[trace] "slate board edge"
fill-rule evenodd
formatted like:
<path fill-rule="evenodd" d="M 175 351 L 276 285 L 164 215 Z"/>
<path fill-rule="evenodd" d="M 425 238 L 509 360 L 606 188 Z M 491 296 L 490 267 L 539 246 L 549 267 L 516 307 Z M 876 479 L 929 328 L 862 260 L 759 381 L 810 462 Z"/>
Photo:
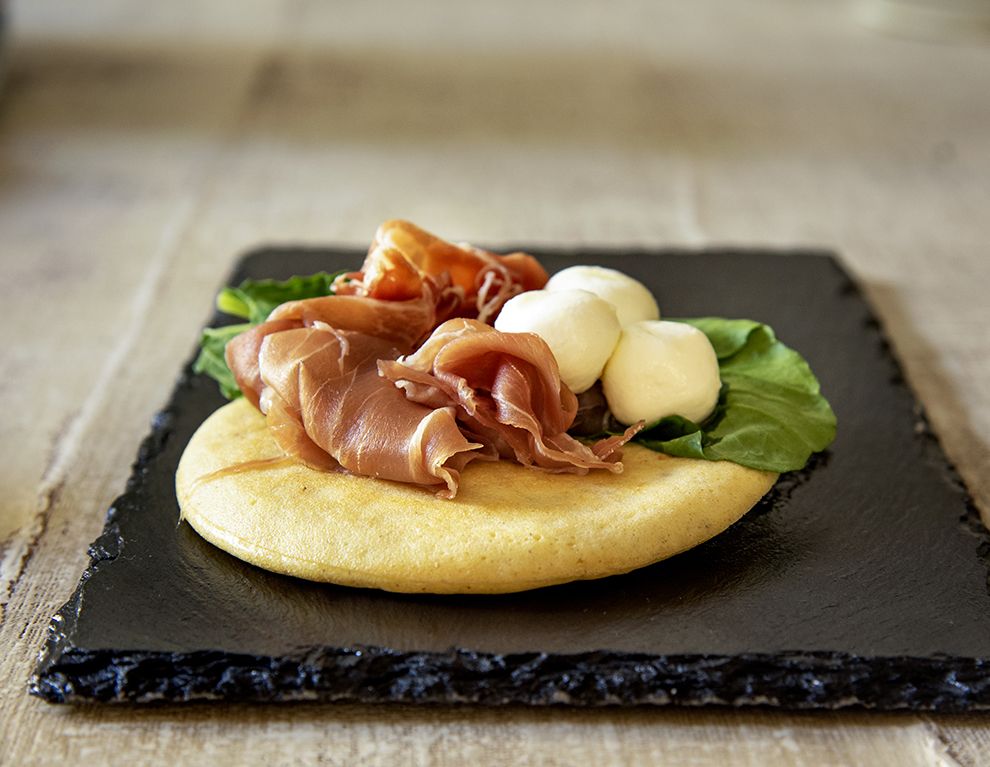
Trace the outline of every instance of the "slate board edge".
<path fill-rule="evenodd" d="M 990 677 L 985 660 L 957 658 L 861 658 L 839 653 L 809 653 L 727 656 L 680 655 L 662 657 L 603 652 L 563 656 L 540 653 L 500 655 L 453 650 L 447 653 L 400 653 L 381 648 L 313 648 L 294 657 L 273 658 L 213 652 L 171 653 L 67 650 L 31 683 L 31 693 L 51 703 L 186 703 L 195 701 L 277 703 L 306 701 L 368 704 L 391 703 L 443 705 L 608 707 L 613 706 L 763 706 L 797 710 L 855 708 L 922 711 L 961 712 L 990 709 Z"/>
<path fill-rule="evenodd" d="M 191 360 L 177 379 L 170 403 L 154 417 L 150 434 L 142 442 L 125 491 L 110 508 L 101 536 L 89 546 L 91 561 L 72 596 L 51 620 L 39 662 L 28 683 L 28 692 L 51 703 L 133 703 L 211 701 L 264 702 L 319 701 L 327 702 L 504 705 L 596 707 L 614 705 L 774 707 L 797 710 L 855 707 L 884 710 L 960 712 L 990 709 L 990 660 L 949 656 L 926 658 L 896 657 L 862 657 L 836 652 L 798 652 L 773 654 L 656 656 L 602 651 L 569 656 L 541 653 L 503 655 L 451 649 L 449 653 L 401 652 L 375 647 L 313 647 L 290 657 L 265 657 L 213 651 L 171 653 L 136 650 L 84 650 L 72 646 L 71 635 L 84 584 L 99 567 L 116 559 L 122 544 L 114 518 L 136 498 L 142 479 L 169 437 L 174 402 L 193 375 Z M 917 403 L 916 433 L 929 447 L 929 457 L 941 466 L 947 481 L 960 489 L 968 511 L 959 521 L 977 540 L 977 555 L 988 571 L 987 587 L 990 592 L 990 536 L 969 493 Z M 893 384 L 905 388 L 917 402 L 879 320 L 871 314 L 870 327 L 897 376 Z M 827 258 L 846 281 L 846 290 L 862 294 L 861 288 L 834 253 L 818 250 L 782 252 Z M 326 248 L 276 247 L 252 251 L 321 250 Z M 566 250 L 573 255 L 611 252 L 615 249 Z M 743 248 L 705 252 L 747 252 Z"/>

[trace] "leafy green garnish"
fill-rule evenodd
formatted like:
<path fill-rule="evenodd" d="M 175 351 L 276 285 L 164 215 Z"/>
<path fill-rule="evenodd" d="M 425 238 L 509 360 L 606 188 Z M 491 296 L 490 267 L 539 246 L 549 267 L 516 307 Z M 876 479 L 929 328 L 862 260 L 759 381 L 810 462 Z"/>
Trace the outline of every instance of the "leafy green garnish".
<path fill-rule="evenodd" d="M 219 384 L 222 394 L 228 399 L 234 399 L 242 395 L 232 373 L 226 362 L 224 355 L 225 346 L 228 341 L 239 333 L 252 327 L 253 323 L 244 323 L 214 328 L 206 328 L 203 332 L 200 340 L 201 350 L 193 366 L 193 371 L 197 373 L 204 373 L 215 379 Z"/>
<path fill-rule="evenodd" d="M 811 454 L 825 449 L 836 436 L 836 418 L 807 363 L 799 354 L 778 341 L 772 329 L 758 322 L 710 317 L 681 320 L 703 331 L 712 343 L 718 357 L 722 387 L 716 410 L 704 423 L 699 425 L 678 416 L 671 416 L 649 425 L 634 440 L 652 449 L 671 455 L 712 460 L 727 460 L 759 470 L 782 472 L 803 468 Z"/>
<path fill-rule="evenodd" d="M 216 303 L 219 310 L 228 314 L 246 319 L 252 324 L 257 324 L 265 320 L 276 306 L 289 301 L 332 295 L 332 282 L 341 272 L 334 273 L 320 272 L 310 276 L 297 276 L 285 281 L 265 280 L 246 280 L 237 287 L 225 287 L 218 296 Z"/>
<path fill-rule="evenodd" d="M 264 280 L 246 280 L 237 287 L 226 287 L 217 295 L 216 306 L 221 312 L 248 320 L 244 323 L 204 329 L 200 340 L 201 350 L 193 366 L 194 372 L 207 374 L 217 381 L 224 396 L 233 399 L 242 395 L 225 360 L 224 349 L 229 340 L 243 331 L 263 322 L 275 307 L 288 301 L 332 295 L 332 283 L 341 272 L 334 273 L 320 272 L 311 276 L 293 277 L 286 281 Z"/>

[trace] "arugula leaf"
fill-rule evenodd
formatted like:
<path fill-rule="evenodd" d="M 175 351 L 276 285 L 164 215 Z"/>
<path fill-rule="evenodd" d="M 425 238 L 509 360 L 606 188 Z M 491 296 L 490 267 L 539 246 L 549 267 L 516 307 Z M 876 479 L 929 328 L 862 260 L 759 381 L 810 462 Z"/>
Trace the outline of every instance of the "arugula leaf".
<path fill-rule="evenodd" d="M 777 340 L 771 327 L 752 321 L 709 317 L 681 320 L 705 332 L 715 349 L 719 361 L 722 390 L 714 413 L 700 425 L 677 416 L 667 417 L 647 426 L 634 440 L 652 449 L 672 455 L 713 460 L 728 460 L 753 468 L 781 473 L 802 468 L 812 453 L 822 451 L 835 439 L 836 418 L 827 400 L 821 395 L 819 384 L 803 357 Z"/>
<path fill-rule="evenodd" d="M 205 329 L 200 338 L 201 350 L 193 366 L 193 372 L 207 374 L 217 381 L 224 396 L 231 400 L 242 395 L 225 360 L 224 351 L 227 342 L 241 332 L 263 322 L 275 307 L 288 301 L 332 295 L 332 282 L 344 271 L 335 273 L 320 272 L 311 276 L 293 277 L 286 281 L 264 280 L 246 280 L 237 287 L 226 287 L 217 296 L 216 305 L 221 312 L 249 320 L 245 323 Z"/>

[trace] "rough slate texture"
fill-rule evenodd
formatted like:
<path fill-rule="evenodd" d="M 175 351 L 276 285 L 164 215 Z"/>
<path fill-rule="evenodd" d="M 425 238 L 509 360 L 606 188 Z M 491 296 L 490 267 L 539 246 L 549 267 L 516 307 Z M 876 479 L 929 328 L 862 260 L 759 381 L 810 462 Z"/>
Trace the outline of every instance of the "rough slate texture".
<path fill-rule="evenodd" d="M 770 705 L 797 709 L 851 706 L 952 711 L 990 708 L 990 595 L 988 591 L 989 536 L 906 386 L 872 315 L 852 281 L 829 255 L 746 252 L 673 253 L 584 251 L 577 254 L 537 253 L 552 272 L 572 262 L 613 265 L 651 285 L 666 316 L 718 315 L 763 320 L 809 360 L 839 418 L 839 437 L 808 471 L 784 476 L 773 494 L 725 534 L 687 553 L 628 575 L 504 596 L 410 596 L 308 583 L 258 570 L 219 551 L 179 523 L 172 482 L 180 451 L 197 425 L 222 402 L 213 382 L 185 373 L 142 448 L 127 490 L 110 511 L 104 533 L 91 547 L 93 560 L 72 598 L 55 618 L 30 691 L 50 701 L 324 700 L 547 705 Z M 359 266 L 362 253 L 278 248 L 249 256 L 236 277 L 277 277 Z"/>

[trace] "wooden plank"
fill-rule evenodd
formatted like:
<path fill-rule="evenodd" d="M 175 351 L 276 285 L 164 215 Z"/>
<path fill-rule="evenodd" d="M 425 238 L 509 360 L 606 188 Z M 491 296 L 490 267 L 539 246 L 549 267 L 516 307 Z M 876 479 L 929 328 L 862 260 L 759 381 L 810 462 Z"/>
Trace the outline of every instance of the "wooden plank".
<path fill-rule="evenodd" d="M 464 9 L 448 17 L 437 45 L 425 20 L 444 3 L 420 4 L 414 17 L 397 8 L 384 28 L 355 8 L 333 10 L 257 0 L 227 28 L 217 15 L 184 3 L 185 29 L 147 4 L 97 3 L 75 28 L 68 22 L 76 5 L 51 0 L 14 6 L 28 33 L 10 49 L 10 74 L 0 115 L 0 261 L 10 289 L 0 307 L 4 341 L 0 351 L 0 458 L 3 620 L 0 626 L 0 762 L 13 764 L 231 762 L 250 764 L 332 763 L 653 764 L 990 764 L 987 723 L 982 719 L 844 713 L 807 716 L 758 711 L 545 711 L 292 706 L 68 710 L 49 707 L 23 692 L 49 617 L 72 591 L 108 505 L 123 486 L 134 451 L 193 343 L 215 288 L 238 252 L 265 241 L 365 245 L 381 218 L 404 215 L 444 235 L 486 243 L 822 245 L 838 249 L 865 284 L 943 441 L 984 511 L 990 510 L 990 273 L 988 48 L 926 45 L 871 36 L 843 16 L 836 4 L 761 1 L 740 7 L 710 0 L 689 11 L 660 3 L 542 7 L 529 29 L 510 22 L 525 10 L 514 5 L 482 29 Z M 39 38 L 48 29 L 72 35 L 72 41 Z"/>

